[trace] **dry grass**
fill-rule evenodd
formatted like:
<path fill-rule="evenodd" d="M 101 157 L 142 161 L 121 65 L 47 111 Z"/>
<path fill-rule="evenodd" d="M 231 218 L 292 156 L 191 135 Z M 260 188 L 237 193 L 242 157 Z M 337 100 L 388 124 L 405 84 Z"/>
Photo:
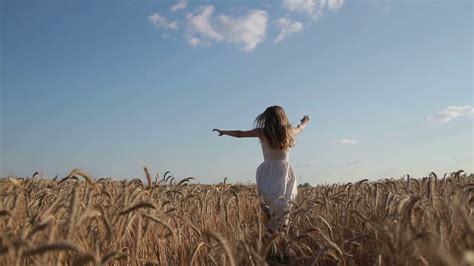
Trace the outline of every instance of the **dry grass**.
<path fill-rule="evenodd" d="M 4 178 L 0 184 L 0 265 L 42 265 L 62 263 L 76 265 L 258 265 L 283 263 L 295 265 L 468 265 L 474 262 L 474 177 L 460 171 L 438 179 L 434 173 L 422 179 L 385 180 L 376 182 L 361 181 L 353 183 L 300 188 L 292 210 L 288 234 L 267 235 L 255 186 L 226 184 L 208 185 L 193 185 L 188 178 L 178 183 L 167 172 L 162 179 L 153 180 L 145 167 L 146 185 L 141 180 L 117 181 L 110 179 L 95 180 L 77 168 L 63 180 Z"/>

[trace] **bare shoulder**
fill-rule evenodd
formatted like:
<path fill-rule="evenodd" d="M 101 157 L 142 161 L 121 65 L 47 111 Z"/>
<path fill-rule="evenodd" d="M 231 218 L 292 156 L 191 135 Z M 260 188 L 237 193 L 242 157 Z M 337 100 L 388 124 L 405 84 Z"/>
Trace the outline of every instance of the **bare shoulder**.
<path fill-rule="evenodd" d="M 263 128 L 256 128 L 252 130 L 256 131 L 254 132 L 260 136 L 261 135 L 263 135 Z"/>
<path fill-rule="evenodd" d="M 263 134 L 263 129 L 261 128 L 255 128 L 253 129 L 248 131 L 249 135 L 253 137 L 256 137 L 261 138 L 261 137 Z"/>
<path fill-rule="evenodd" d="M 264 137 L 264 133 L 263 128 L 256 128 L 254 129 L 256 136 L 257 137 L 261 139 Z"/>

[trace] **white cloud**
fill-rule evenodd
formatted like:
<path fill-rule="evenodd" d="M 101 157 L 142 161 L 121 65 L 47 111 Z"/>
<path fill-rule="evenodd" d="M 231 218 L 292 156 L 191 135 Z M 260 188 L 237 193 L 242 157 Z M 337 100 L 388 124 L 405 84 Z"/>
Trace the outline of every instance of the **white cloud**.
<path fill-rule="evenodd" d="M 179 10 L 186 9 L 187 7 L 187 0 L 182 0 L 180 1 L 174 5 L 170 7 L 170 11 L 175 12 Z"/>
<path fill-rule="evenodd" d="M 367 160 L 356 159 L 352 160 L 346 161 L 342 164 L 348 165 L 352 165 L 366 163 L 370 161 Z"/>
<path fill-rule="evenodd" d="M 199 46 L 203 46 L 208 47 L 212 45 L 208 42 L 198 38 L 194 37 L 187 37 L 187 40 L 190 45 L 194 47 Z"/>
<path fill-rule="evenodd" d="M 218 19 L 219 21 L 219 28 L 225 38 L 225 41 L 233 43 L 239 43 L 244 45 L 243 50 L 248 51 L 253 50 L 259 43 L 263 41 L 265 37 L 267 24 L 268 16 L 267 12 L 260 10 L 251 10 L 246 15 L 234 18 L 224 15 L 220 15 Z"/>
<path fill-rule="evenodd" d="M 154 14 L 149 16 L 148 19 L 153 25 L 155 27 L 159 29 L 177 29 L 178 27 L 178 22 L 176 21 L 169 21 L 167 18 L 160 15 L 158 14 L 160 13 L 156 13 Z"/>
<path fill-rule="evenodd" d="M 331 10 L 337 10 L 337 9 L 341 8 L 344 2 L 344 0 L 328 0 L 328 8 Z"/>
<path fill-rule="evenodd" d="M 334 11 L 342 7 L 344 0 L 282 0 L 282 6 L 288 10 L 294 12 L 301 12 L 309 14 L 313 19 L 318 19 L 327 8 Z"/>
<path fill-rule="evenodd" d="M 335 144 L 341 144 L 352 145 L 357 144 L 360 142 L 357 140 L 351 139 L 347 139 L 347 138 L 345 139 L 333 140 L 332 142 Z"/>
<path fill-rule="evenodd" d="M 188 41 L 192 44 L 190 40 L 197 34 L 212 41 L 235 43 L 243 45 L 243 50 L 248 51 L 253 50 L 259 43 L 263 41 L 265 37 L 268 17 L 268 15 L 265 11 L 259 10 L 251 10 L 245 15 L 238 17 L 233 17 L 224 15 L 220 15 L 216 18 L 211 17 L 214 11 L 214 6 L 204 6 L 195 14 L 188 14 L 187 16 L 189 27 Z"/>
<path fill-rule="evenodd" d="M 190 14 L 186 15 L 190 26 L 190 30 L 201 34 L 208 37 L 213 40 L 218 41 L 223 40 L 223 36 L 215 30 L 211 24 L 211 16 L 214 11 L 214 6 L 202 6 L 197 15 Z"/>
<path fill-rule="evenodd" d="M 231 14 L 226 14 L 216 13 L 214 5 L 203 5 L 196 9 L 185 13 L 186 15 L 179 12 L 177 14 L 184 17 L 173 19 L 166 17 L 173 12 L 188 9 L 189 0 L 174 0 L 174 4 L 169 7 L 168 15 L 164 16 L 158 13 L 150 15 L 148 19 L 154 27 L 161 30 L 163 38 L 167 38 L 171 30 L 176 30 L 180 27 L 184 38 L 191 46 L 210 46 L 215 43 L 230 43 L 238 45 L 243 51 L 251 51 L 264 41 L 267 36 L 267 27 L 269 18 L 269 14 L 264 10 L 250 10 L 242 14 L 242 7 L 234 8 L 230 9 Z M 281 5 L 284 9 L 294 12 L 308 13 L 314 20 L 320 18 L 325 12 L 337 10 L 343 6 L 345 0 L 281 0 Z M 277 43 L 282 41 L 294 33 L 303 31 L 303 23 L 298 21 L 294 21 L 288 18 L 280 18 L 274 22 L 278 35 L 274 37 L 273 41 Z M 267 4 L 266 9 L 272 6 Z M 241 13 L 236 16 L 236 12 Z"/>
<path fill-rule="evenodd" d="M 472 106 L 468 105 L 463 105 L 465 106 L 450 106 L 448 107 L 444 110 L 440 111 L 435 114 L 428 117 L 427 120 L 432 121 L 440 122 L 441 123 L 445 123 L 450 121 L 457 117 L 472 115 L 474 115 L 474 109 Z"/>
<path fill-rule="evenodd" d="M 318 8 L 318 0 L 282 0 L 282 5 L 290 11 L 307 12 L 311 14 L 312 13 Z"/>
<path fill-rule="evenodd" d="M 192 37 L 187 41 L 194 47 L 195 46 L 197 46 L 201 44 L 201 42 L 198 38 Z"/>
<path fill-rule="evenodd" d="M 280 31 L 279 35 L 275 38 L 274 42 L 278 43 L 291 34 L 295 32 L 298 32 L 303 30 L 303 24 L 300 22 L 292 21 L 286 18 L 281 18 L 277 21 L 277 25 L 276 27 L 280 29 Z"/>
<path fill-rule="evenodd" d="M 356 159 L 352 160 L 342 161 L 331 162 L 327 162 L 313 161 L 302 163 L 296 163 L 295 166 L 298 167 L 322 167 L 341 166 L 347 166 L 363 164 L 370 162 L 370 161 L 363 159 Z"/>

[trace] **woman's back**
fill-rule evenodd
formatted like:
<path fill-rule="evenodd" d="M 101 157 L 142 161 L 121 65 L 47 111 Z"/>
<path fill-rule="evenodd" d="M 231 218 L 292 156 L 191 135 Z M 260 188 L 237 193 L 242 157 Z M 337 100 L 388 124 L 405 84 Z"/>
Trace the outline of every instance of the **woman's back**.
<path fill-rule="evenodd" d="M 269 144 L 264 137 L 262 138 L 261 139 L 261 143 L 264 159 L 264 161 L 275 160 L 277 160 L 288 161 L 289 157 L 289 148 L 281 150 L 280 149 L 272 148 Z"/>

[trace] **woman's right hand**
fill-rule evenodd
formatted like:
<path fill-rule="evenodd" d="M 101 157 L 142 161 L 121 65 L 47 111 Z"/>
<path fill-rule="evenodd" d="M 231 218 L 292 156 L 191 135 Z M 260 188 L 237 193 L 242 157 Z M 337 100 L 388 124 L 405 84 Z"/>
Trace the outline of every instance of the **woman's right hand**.
<path fill-rule="evenodd" d="M 223 131 L 218 129 L 213 129 L 213 131 L 218 132 L 218 136 L 222 136 L 223 135 Z"/>
<path fill-rule="evenodd" d="M 305 124 L 309 122 L 310 118 L 308 115 L 306 115 L 300 120 L 301 124 Z"/>

